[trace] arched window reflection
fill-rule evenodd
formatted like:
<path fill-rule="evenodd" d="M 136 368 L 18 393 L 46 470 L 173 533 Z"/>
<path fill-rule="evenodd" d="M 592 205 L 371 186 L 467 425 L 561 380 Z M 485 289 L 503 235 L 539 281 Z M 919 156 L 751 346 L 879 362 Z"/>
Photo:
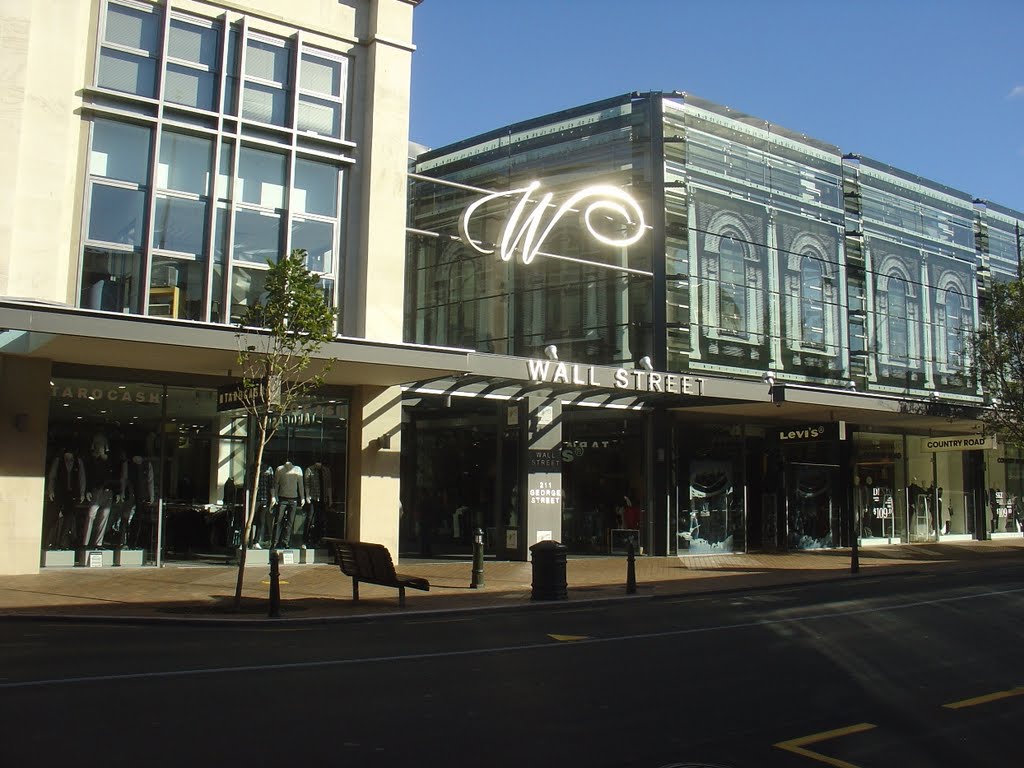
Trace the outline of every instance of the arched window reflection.
<path fill-rule="evenodd" d="M 897 273 L 893 272 L 888 275 L 888 315 L 887 319 L 889 348 L 888 353 L 890 358 L 905 360 L 909 359 L 908 306 L 908 288 L 904 279 Z"/>
<path fill-rule="evenodd" d="M 723 237 L 720 242 L 719 259 L 719 325 L 722 330 L 738 333 L 746 331 L 746 317 L 747 313 L 744 265 L 744 251 L 741 243 L 730 237 Z"/>
<path fill-rule="evenodd" d="M 801 262 L 800 283 L 800 301 L 801 335 L 803 344 L 824 346 L 824 279 L 823 266 L 820 260 L 811 254 L 805 254 Z"/>
<path fill-rule="evenodd" d="M 963 363 L 964 345 L 963 298 L 957 290 L 949 289 L 946 294 L 945 313 L 946 362 L 950 367 L 957 368 L 961 367 Z"/>

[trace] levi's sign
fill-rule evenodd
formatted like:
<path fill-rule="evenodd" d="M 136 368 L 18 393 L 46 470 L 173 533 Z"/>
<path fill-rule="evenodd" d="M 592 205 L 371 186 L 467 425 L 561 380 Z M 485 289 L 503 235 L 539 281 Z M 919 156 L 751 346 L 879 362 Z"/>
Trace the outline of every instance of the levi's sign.
<path fill-rule="evenodd" d="M 842 440 L 846 439 L 845 421 L 809 425 L 778 429 L 778 439 L 783 442 L 812 442 Z"/>
<path fill-rule="evenodd" d="M 578 206 L 583 206 L 582 221 L 591 238 L 606 245 L 624 248 L 635 243 L 642 238 L 646 230 L 643 213 L 638 203 L 627 193 L 611 185 L 596 185 L 587 187 L 573 194 L 558 206 L 553 204 L 553 193 L 547 192 L 534 199 L 533 195 L 540 187 L 540 183 L 535 181 L 522 188 L 485 195 L 467 207 L 459 221 L 460 236 L 467 245 L 482 254 L 494 254 L 496 249 L 483 247 L 469 234 L 472 221 L 478 209 L 485 204 L 503 197 L 519 198 L 501 230 L 497 251 L 502 261 L 510 261 L 518 248 L 522 264 L 529 265 L 541 250 L 545 241 L 558 223 L 568 213 L 578 211 Z M 610 221 L 619 231 L 613 236 L 607 234 Z M 583 261 L 598 266 L 609 266 L 598 262 Z M 603 219 L 599 226 L 598 216 Z"/>
<path fill-rule="evenodd" d="M 611 369 L 577 364 L 532 359 L 527 361 L 530 381 L 545 383 L 600 387 L 647 393 L 661 393 L 700 396 L 705 394 L 705 379 L 692 376 L 626 368 Z"/>

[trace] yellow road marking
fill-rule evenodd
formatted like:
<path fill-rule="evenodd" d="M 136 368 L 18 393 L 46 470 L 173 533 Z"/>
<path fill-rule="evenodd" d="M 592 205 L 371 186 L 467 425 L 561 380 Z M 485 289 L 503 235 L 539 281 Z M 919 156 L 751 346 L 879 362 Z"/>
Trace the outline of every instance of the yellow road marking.
<path fill-rule="evenodd" d="M 269 580 L 262 580 L 260 583 L 264 585 L 270 585 L 272 582 Z M 287 584 L 290 583 L 286 580 L 279 580 L 279 584 Z"/>
<path fill-rule="evenodd" d="M 589 639 L 587 636 L 561 635 L 559 634 L 549 634 L 549 637 L 559 641 L 568 642 Z"/>
<path fill-rule="evenodd" d="M 952 709 L 959 709 L 987 703 L 1024 694 L 1024 686 L 1008 690 L 985 695 L 945 704 L 942 707 Z"/>
<path fill-rule="evenodd" d="M 845 761 L 815 752 L 804 748 L 805 745 L 812 744 L 876 728 L 874 724 L 862 723 L 846 727 L 786 741 L 775 744 L 775 747 L 822 762 L 837 768 L 859 768 L 854 765 Z"/>

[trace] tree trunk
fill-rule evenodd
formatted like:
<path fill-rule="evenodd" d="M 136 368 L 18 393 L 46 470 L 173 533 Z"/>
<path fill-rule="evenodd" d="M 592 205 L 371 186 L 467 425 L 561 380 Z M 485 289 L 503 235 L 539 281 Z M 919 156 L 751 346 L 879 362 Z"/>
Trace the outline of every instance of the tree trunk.
<path fill-rule="evenodd" d="M 238 558 L 238 569 L 233 607 L 236 612 L 240 610 L 247 552 L 253 522 L 255 517 L 262 461 L 267 440 L 268 417 L 264 415 L 258 419 L 257 427 L 258 433 L 256 455 L 252 464 L 252 474 L 245 514 L 245 518 L 240 545 L 241 549 Z"/>

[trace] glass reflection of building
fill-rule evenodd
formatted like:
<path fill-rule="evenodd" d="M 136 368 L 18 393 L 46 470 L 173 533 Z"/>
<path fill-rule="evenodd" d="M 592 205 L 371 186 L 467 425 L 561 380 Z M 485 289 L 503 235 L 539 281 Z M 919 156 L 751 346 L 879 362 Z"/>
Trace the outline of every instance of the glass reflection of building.
<path fill-rule="evenodd" d="M 727 108 L 680 94 L 630 94 L 531 120 L 420 154 L 413 163 L 406 310 L 407 341 L 465 346 L 484 352 L 542 360 L 550 346 L 569 364 L 637 368 L 646 356 L 655 370 L 737 381 L 765 381 L 770 389 L 768 408 L 726 403 L 701 419 L 701 404 L 692 398 L 642 397 L 625 422 L 635 424 L 641 441 L 609 463 L 638 474 L 603 493 L 600 482 L 586 487 L 603 498 L 583 503 L 612 510 L 626 485 L 640 485 L 637 496 L 667 501 L 644 505 L 645 545 L 664 552 L 730 551 L 753 547 L 819 548 L 849 545 L 852 530 L 866 544 L 984 536 L 1011 520 L 1010 490 L 996 496 L 992 451 L 930 451 L 924 438 L 977 432 L 976 409 L 985 402 L 970 365 L 969 339 L 990 282 L 1018 276 L 1024 215 Z M 582 211 L 553 227 L 541 253 L 530 265 L 480 252 L 460 238 L 459 215 L 483 194 L 522 188 L 534 179 L 553 195 L 551 206 L 587 185 L 612 185 L 636 198 L 650 226 L 648 236 L 626 249 L 604 246 L 586 232 Z M 574 484 L 584 470 L 581 456 L 563 464 L 565 539 L 578 551 L 587 551 Z M 514 200 L 498 196 L 477 213 L 472 234 L 484 248 L 502 241 Z M 587 388 L 564 394 L 564 448 L 572 455 L 569 426 Z M 840 421 L 842 430 L 823 430 L 829 438 L 780 439 L 786 425 L 813 431 Z M 585 408 L 590 422 L 623 423 L 610 396 L 605 408 Z M 609 478 L 608 461 L 594 456 L 596 475 Z M 981 508 L 1004 511 L 985 522 Z"/>

